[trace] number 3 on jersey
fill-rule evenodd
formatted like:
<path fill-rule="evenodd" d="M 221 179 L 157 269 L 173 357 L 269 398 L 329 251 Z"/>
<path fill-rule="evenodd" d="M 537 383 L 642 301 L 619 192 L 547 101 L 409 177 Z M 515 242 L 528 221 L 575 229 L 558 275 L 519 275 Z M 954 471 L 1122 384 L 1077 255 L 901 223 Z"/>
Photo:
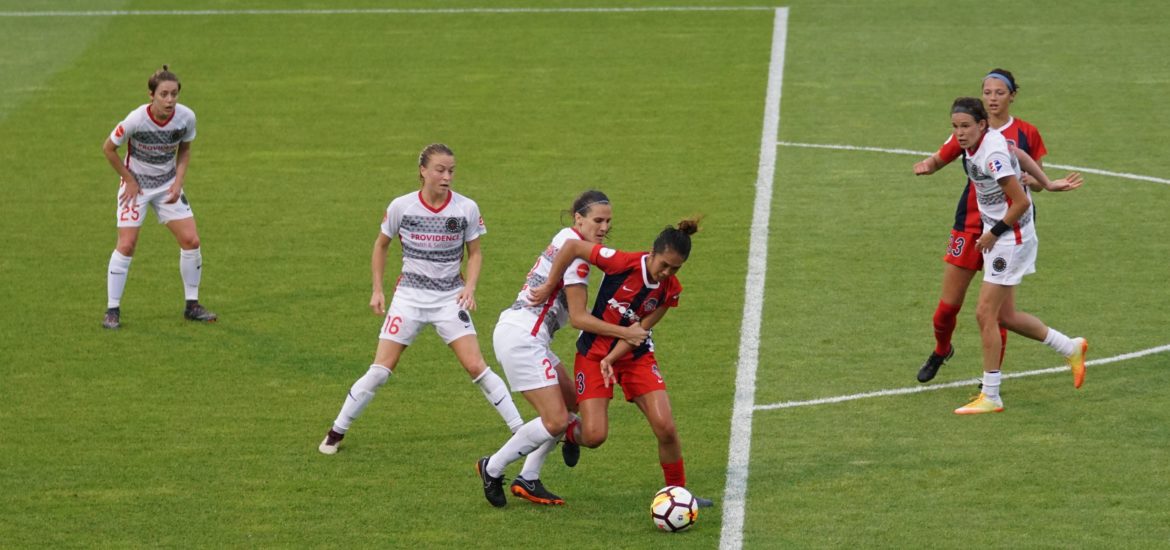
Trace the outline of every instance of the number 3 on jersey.
<path fill-rule="evenodd" d="M 961 257 L 966 243 L 966 237 L 952 235 L 950 241 L 948 249 L 948 253 L 952 256 L 957 258 Z"/>
<path fill-rule="evenodd" d="M 393 335 L 397 334 L 400 330 L 401 326 L 402 318 L 398 316 L 391 316 L 393 317 L 388 317 L 382 329 L 382 332 Z"/>

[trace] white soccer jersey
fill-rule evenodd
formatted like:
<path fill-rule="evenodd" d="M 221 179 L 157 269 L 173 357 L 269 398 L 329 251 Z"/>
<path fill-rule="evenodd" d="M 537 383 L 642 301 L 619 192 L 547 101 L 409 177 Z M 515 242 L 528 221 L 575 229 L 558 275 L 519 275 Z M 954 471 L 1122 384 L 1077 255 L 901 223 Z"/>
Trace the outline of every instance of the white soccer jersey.
<path fill-rule="evenodd" d="M 477 205 L 474 201 L 453 191 L 449 192 L 447 202 L 435 210 L 426 205 L 419 191 L 396 198 L 389 204 L 381 226 L 381 232 L 392 239 L 397 236 L 402 247 L 403 267 L 394 291 L 394 300 L 420 307 L 431 307 L 453 301 L 464 286 L 461 269 L 465 243 L 479 238 L 486 230 Z"/>
<path fill-rule="evenodd" d="M 196 120 L 194 112 L 182 104 L 176 104 L 173 115 L 166 121 L 157 121 L 150 111 L 150 105 L 146 104 L 134 110 L 114 129 L 109 137 L 112 142 L 118 146 L 129 143 L 125 159 L 127 168 L 132 172 L 142 189 L 154 189 L 168 184 L 176 177 L 176 157 L 180 142 L 192 142 L 196 136 Z"/>
<path fill-rule="evenodd" d="M 542 304 L 530 305 L 527 296 L 529 287 L 538 287 L 548 280 L 552 263 L 556 255 L 568 240 L 582 240 L 580 234 L 573 228 L 564 228 L 555 235 L 527 275 L 525 284 L 520 291 L 515 302 L 501 314 L 500 321 L 528 330 L 532 336 L 540 337 L 546 342 L 550 341 L 554 333 L 568 322 L 568 309 L 566 296 L 559 289 Z M 564 273 L 562 287 L 577 284 L 588 284 L 590 263 L 578 258 L 571 263 Z"/>
<path fill-rule="evenodd" d="M 1005 137 L 997 130 L 988 130 L 974 154 L 964 151 L 968 176 L 975 186 L 978 205 L 983 224 L 983 231 L 987 232 L 1006 215 L 1011 202 L 997 180 L 1013 175 L 1019 177 L 1020 173 L 1018 161 L 1010 151 Z M 1033 209 L 1030 205 L 1027 210 L 1013 226 L 1012 231 L 1016 244 L 1020 244 L 1023 240 L 1035 238 L 1035 229 L 1033 223 Z M 1024 192 L 1030 196 L 1028 189 L 1024 186 Z M 1007 236 L 1006 232 L 1001 238 Z"/>

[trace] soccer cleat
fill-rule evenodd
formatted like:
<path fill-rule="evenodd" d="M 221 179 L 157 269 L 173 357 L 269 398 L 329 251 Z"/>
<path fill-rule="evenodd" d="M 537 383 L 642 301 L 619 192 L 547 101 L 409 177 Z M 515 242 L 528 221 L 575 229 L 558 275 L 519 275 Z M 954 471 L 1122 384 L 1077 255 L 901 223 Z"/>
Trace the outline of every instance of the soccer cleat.
<path fill-rule="evenodd" d="M 1081 337 L 1071 340 L 1075 347 L 1074 354 L 1065 359 L 1069 365 L 1073 375 L 1074 387 L 1078 389 L 1083 385 L 1085 374 L 1085 358 L 1088 347 L 1087 340 Z"/>
<path fill-rule="evenodd" d="M 994 398 L 988 397 L 985 393 L 980 393 L 973 401 L 959 408 L 955 409 L 955 414 L 965 415 L 970 414 L 977 414 L 998 412 L 1002 412 L 1004 408 L 1002 400 L 998 397 Z"/>
<path fill-rule="evenodd" d="M 206 322 L 217 322 L 217 315 L 203 307 L 202 305 L 196 302 L 188 305 L 185 309 L 184 314 L 185 319 L 193 321 Z"/>
<path fill-rule="evenodd" d="M 930 381 L 936 376 L 939 369 L 942 365 L 954 355 L 954 347 L 952 345 L 946 354 L 942 355 L 932 352 L 928 358 L 920 368 L 917 378 L 920 383 L 925 383 Z"/>
<path fill-rule="evenodd" d="M 565 502 L 562 498 L 548 491 L 539 479 L 529 481 L 522 477 L 517 477 L 513 482 L 510 487 L 512 494 L 519 497 L 538 504 L 549 505 L 563 505 Z"/>
<path fill-rule="evenodd" d="M 703 498 L 696 496 L 694 496 L 695 501 L 698 508 L 709 508 L 714 506 L 714 502 L 712 500 Z"/>
<path fill-rule="evenodd" d="M 330 429 L 323 441 L 320 444 L 318 448 L 322 454 L 333 455 L 337 453 L 339 444 L 344 437 L 344 434 L 336 432 L 332 429 Z"/>
<path fill-rule="evenodd" d="M 103 328 L 110 329 L 120 329 L 120 309 L 116 307 L 107 309 L 102 322 Z"/>
<path fill-rule="evenodd" d="M 476 468 L 478 473 L 483 483 L 484 496 L 493 507 L 504 507 L 507 503 L 503 488 L 503 476 L 497 477 L 490 476 L 487 472 L 487 468 L 489 457 L 484 455 L 477 463 Z"/>
<path fill-rule="evenodd" d="M 571 468 L 577 465 L 580 457 L 580 444 L 572 443 L 566 440 L 562 442 L 562 447 L 561 451 L 563 460 L 566 465 Z"/>

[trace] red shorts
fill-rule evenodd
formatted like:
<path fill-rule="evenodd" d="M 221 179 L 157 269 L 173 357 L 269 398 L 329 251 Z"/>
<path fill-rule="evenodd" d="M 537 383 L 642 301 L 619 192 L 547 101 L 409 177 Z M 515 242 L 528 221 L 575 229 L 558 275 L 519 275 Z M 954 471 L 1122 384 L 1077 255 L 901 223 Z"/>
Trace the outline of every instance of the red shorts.
<path fill-rule="evenodd" d="M 943 258 L 945 262 L 961 268 L 977 271 L 981 270 L 983 266 L 983 256 L 976 243 L 981 234 L 964 232 L 952 229 L 948 246 Z"/>
<path fill-rule="evenodd" d="M 614 366 L 614 373 L 618 384 L 622 386 L 623 392 L 627 402 L 637 397 L 658 390 L 665 390 L 666 386 L 652 351 L 636 358 L 619 361 Z M 614 394 L 613 384 L 606 388 L 601 373 L 600 361 L 587 358 L 578 353 L 574 359 L 575 385 L 578 402 L 593 398 L 603 398 L 612 399 Z"/>

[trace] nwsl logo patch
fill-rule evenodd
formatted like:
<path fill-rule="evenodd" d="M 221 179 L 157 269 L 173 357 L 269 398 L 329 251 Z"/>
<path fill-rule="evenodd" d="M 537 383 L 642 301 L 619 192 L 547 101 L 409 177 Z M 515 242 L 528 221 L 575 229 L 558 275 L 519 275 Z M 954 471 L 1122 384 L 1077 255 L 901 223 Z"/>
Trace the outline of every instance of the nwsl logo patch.
<path fill-rule="evenodd" d="M 991 160 L 988 165 L 989 171 L 993 173 L 997 173 L 1001 171 L 1003 167 L 1002 163 L 998 160 Z"/>

